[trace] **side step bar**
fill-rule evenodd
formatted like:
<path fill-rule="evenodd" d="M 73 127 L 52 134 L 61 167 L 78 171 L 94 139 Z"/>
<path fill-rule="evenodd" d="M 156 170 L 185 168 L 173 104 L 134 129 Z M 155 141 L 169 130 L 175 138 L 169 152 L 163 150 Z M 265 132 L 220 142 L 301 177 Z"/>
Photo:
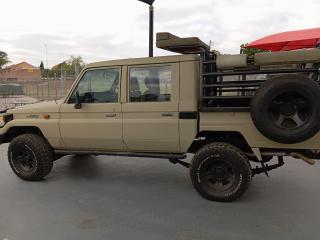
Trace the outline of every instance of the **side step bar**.
<path fill-rule="evenodd" d="M 186 154 L 171 154 L 155 153 L 157 154 L 151 153 L 142 153 L 122 152 L 113 152 L 93 151 L 80 151 L 60 150 L 55 150 L 54 153 L 58 155 L 91 155 L 89 154 L 96 155 L 116 156 L 130 157 L 134 157 L 151 158 L 170 159 L 184 159 L 187 157 Z"/>

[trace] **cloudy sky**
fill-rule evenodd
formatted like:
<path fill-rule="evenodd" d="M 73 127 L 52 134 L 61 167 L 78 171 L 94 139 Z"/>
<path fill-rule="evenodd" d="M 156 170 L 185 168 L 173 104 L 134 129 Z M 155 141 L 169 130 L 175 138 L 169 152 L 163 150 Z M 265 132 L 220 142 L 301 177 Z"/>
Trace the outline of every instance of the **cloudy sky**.
<path fill-rule="evenodd" d="M 12 63 L 27 61 L 38 66 L 42 59 L 46 63 L 45 45 L 47 45 L 49 66 L 52 66 L 66 59 L 71 55 L 81 55 L 86 63 L 97 61 L 119 58 L 144 57 L 148 52 L 148 9 L 146 5 L 136 0 L 47 0 L 43 1 L 35 0 L 11 0 L 9 1 L 1 1 L 0 50 L 8 53 Z M 319 14 L 320 0 L 308 0 L 300 1 L 286 0 L 156 0 L 155 32 L 168 31 L 180 36 L 197 36 L 206 42 L 213 41 L 214 48 L 224 53 L 238 53 L 240 44 L 249 42 L 266 35 L 289 30 L 320 27 L 320 18 Z M 160 50 L 156 50 L 156 55 L 163 55 L 170 54 Z"/>

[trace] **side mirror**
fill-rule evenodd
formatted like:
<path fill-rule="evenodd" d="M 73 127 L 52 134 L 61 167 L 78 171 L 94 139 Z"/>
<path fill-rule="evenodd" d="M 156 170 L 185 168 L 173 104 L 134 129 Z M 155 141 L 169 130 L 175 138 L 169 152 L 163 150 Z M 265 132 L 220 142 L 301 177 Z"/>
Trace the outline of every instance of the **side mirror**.
<path fill-rule="evenodd" d="M 82 107 L 81 99 L 78 91 L 77 90 L 76 94 L 75 98 L 76 96 L 76 101 L 75 106 L 74 104 L 75 109 L 81 109 Z"/>

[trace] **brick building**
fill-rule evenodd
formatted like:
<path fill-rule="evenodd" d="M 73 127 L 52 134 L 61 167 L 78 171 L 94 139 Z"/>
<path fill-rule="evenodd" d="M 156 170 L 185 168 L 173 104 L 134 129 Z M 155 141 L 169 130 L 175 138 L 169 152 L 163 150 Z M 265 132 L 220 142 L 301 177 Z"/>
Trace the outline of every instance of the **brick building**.
<path fill-rule="evenodd" d="M 22 62 L 17 64 L 9 66 L 5 68 L 0 70 L 0 81 L 15 82 L 36 81 L 42 80 L 41 79 L 41 73 L 40 69 L 26 62 Z"/>

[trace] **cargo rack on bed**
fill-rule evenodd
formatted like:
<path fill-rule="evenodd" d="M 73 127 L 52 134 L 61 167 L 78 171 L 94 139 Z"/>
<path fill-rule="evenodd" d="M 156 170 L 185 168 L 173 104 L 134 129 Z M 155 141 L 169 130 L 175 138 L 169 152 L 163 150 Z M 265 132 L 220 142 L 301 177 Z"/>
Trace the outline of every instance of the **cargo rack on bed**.
<path fill-rule="evenodd" d="M 166 50 L 182 54 L 200 54 L 200 79 L 199 103 L 200 111 L 205 112 L 225 112 L 230 111 L 245 112 L 250 111 L 251 101 L 260 85 L 269 78 L 281 74 L 305 74 L 320 83 L 319 79 L 320 73 L 319 69 L 320 57 L 320 49 L 310 49 L 286 52 L 264 53 L 258 53 L 253 57 L 249 57 L 245 54 L 231 55 L 220 55 L 210 50 L 209 46 L 196 37 L 186 38 L 180 38 L 169 33 L 157 33 L 157 47 Z"/>

